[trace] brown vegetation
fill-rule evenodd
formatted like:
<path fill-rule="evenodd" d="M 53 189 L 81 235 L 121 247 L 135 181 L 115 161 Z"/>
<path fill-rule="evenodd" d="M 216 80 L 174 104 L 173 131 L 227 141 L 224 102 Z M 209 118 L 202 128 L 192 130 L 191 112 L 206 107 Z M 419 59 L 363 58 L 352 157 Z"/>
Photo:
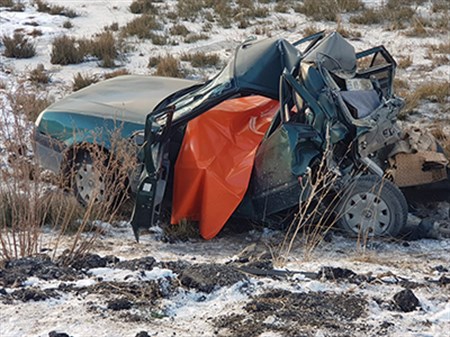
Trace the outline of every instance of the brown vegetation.
<path fill-rule="evenodd" d="M 180 61 L 174 57 L 170 55 L 167 55 L 163 57 L 160 57 L 159 61 L 157 65 L 157 69 L 155 75 L 159 76 L 172 77 L 176 77 L 183 78 L 184 74 L 180 66 Z"/>
<path fill-rule="evenodd" d="M 77 91 L 99 81 L 99 78 L 95 75 L 83 74 L 79 72 L 73 78 L 72 89 L 73 91 Z"/>
<path fill-rule="evenodd" d="M 181 56 L 181 60 L 184 61 L 189 61 L 193 67 L 194 67 L 217 66 L 220 62 L 220 57 L 216 54 L 207 54 L 203 52 L 195 52 L 197 53 L 189 54 L 184 54 Z"/>
<path fill-rule="evenodd" d="M 314 20 L 318 20 L 335 21 L 337 13 L 348 12 L 354 12 L 364 8 L 364 4 L 359 0 L 306 0 L 301 4 L 294 7 L 295 11 L 302 13 L 309 17 L 313 18 Z"/>
<path fill-rule="evenodd" d="M 30 81 L 36 84 L 46 84 L 50 82 L 50 78 L 46 71 L 46 70 L 43 64 L 38 64 L 37 67 L 30 72 L 29 79 Z"/>
<path fill-rule="evenodd" d="M 12 37 L 5 35 L 2 38 L 2 42 L 5 48 L 4 56 L 12 58 L 29 58 L 33 57 L 36 53 L 34 44 L 27 39 L 22 33 L 16 32 Z"/>
<path fill-rule="evenodd" d="M 60 15 L 65 16 L 71 18 L 77 17 L 78 15 L 74 10 L 58 5 L 50 5 L 44 1 L 42 0 L 35 0 L 34 3 L 36 4 L 38 12 L 42 12 L 47 13 L 51 15 Z"/>

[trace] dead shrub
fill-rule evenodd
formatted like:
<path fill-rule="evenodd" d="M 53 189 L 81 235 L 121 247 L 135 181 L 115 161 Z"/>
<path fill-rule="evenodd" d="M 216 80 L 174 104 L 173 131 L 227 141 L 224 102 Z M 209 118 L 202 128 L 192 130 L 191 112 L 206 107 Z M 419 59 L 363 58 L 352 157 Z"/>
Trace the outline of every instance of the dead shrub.
<path fill-rule="evenodd" d="M 177 24 L 173 26 L 169 29 L 170 34 L 175 35 L 183 36 L 183 37 L 187 36 L 190 32 L 186 26 L 182 24 Z"/>
<path fill-rule="evenodd" d="M 25 9 L 25 4 L 19 1 L 9 0 L 0 0 L 0 7 L 4 7 L 8 8 L 9 11 L 16 12 L 23 12 Z"/>
<path fill-rule="evenodd" d="M 401 117 L 404 118 L 406 114 L 410 113 L 415 110 L 418 106 L 421 100 L 428 100 L 432 102 L 436 102 L 442 104 L 446 102 L 448 96 L 450 96 L 450 82 L 429 82 L 423 84 L 415 89 L 414 91 L 409 92 L 409 94 L 405 96 L 406 104 L 405 108 L 402 111 Z"/>
<path fill-rule="evenodd" d="M 449 2 L 446 0 L 434 0 L 432 3 L 432 7 L 431 9 L 433 13 L 444 12 L 448 11 L 450 8 Z"/>
<path fill-rule="evenodd" d="M 413 64 L 413 60 L 412 60 L 411 56 L 407 55 L 409 56 L 403 57 L 398 61 L 398 68 L 403 69 L 405 69 L 409 67 Z"/>
<path fill-rule="evenodd" d="M 115 66 L 115 59 L 118 55 L 118 49 L 116 44 L 116 40 L 111 32 L 107 31 L 96 36 L 90 43 L 90 53 L 101 61 L 100 66 L 108 68 Z"/>
<path fill-rule="evenodd" d="M 14 0 L 0 0 L 0 7 L 13 7 L 15 3 Z"/>
<path fill-rule="evenodd" d="M 431 45 L 428 47 L 429 51 L 429 53 L 437 53 L 446 54 L 450 54 L 450 42 L 446 42 L 448 43 L 441 43 L 438 45 Z"/>
<path fill-rule="evenodd" d="M 152 56 L 149 58 L 148 67 L 148 68 L 152 68 L 157 66 L 161 60 L 161 56 Z"/>
<path fill-rule="evenodd" d="M 50 78 L 46 71 L 46 70 L 43 64 L 38 64 L 36 68 L 30 71 L 29 80 L 34 83 L 39 84 L 46 84 L 50 82 Z"/>
<path fill-rule="evenodd" d="M 380 11 L 376 9 L 370 8 L 366 8 L 361 14 L 354 16 L 350 17 L 349 21 L 352 23 L 365 25 L 378 24 L 383 23 L 384 19 Z"/>
<path fill-rule="evenodd" d="M 370 8 L 365 8 L 361 14 L 351 17 L 349 21 L 352 23 L 369 25 L 370 24 L 376 24 L 387 23 L 392 30 L 404 28 L 405 24 L 412 22 L 416 10 L 412 8 L 410 1 L 394 0 L 388 0 L 384 6 L 376 9 Z"/>
<path fill-rule="evenodd" d="M 177 10 L 178 16 L 184 19 L 189 20 L 194 20 L 199 14 L 205 6 L 205 4 L 204 0 L 178 0 L 177 3 Z"/>
<path fill-rule="evenodd" d="M 123 27 L 121 31 L 123 36 L 136 36 L 142 39 L 149 39 L 153 37 L 153 31 L 161 28 L 160 24 L 157 20 L 155 16 L 147 14 L 144 14 L 140 16 L 127 23 L 127 25 Z"/>
<path fill-rule="evenodd" d="M 166 56 L 160 58 L 160 59 L 157 65 L 157 69 L 155 75 L 159 76 L 170 77 L 174 77 L 183 78 L 184 76 L 183 72 L 181 69 L 180 65 L 180 61 L 176 58 L 170 55 L 166 55 Z"/>
<path fill-rule="evenodd" d="M 405 89 L 406 90 L 410 88 L 410 87 L 407 81 L 399 78 L 398 77 L 394 79 L 394 92 L 398 92 L 400 96 L 404 96 L 406 93 Z"/>
<path fill-rule="evenodd" d="M 109 30 L 115 32 L 119 31 L 119 24 L 116 22 L 112 23 L 111 25 L 103 27 L 105 28 L 103 29 L 107 31 Z"/>
<path fill-rule="evenodd" d="M 40 12 L 47 13 L 51 15 L 60 15 L 65 16 L 70 18 L 74 18 L 78 16 L 78 15 L 74 10 L 58 5 L 50 5 L 44 1 L 40 0 L 35 0 L 34 2 L 37 6 L 37 10 Z"/>
<path fill-rule="evenodd" d="M 41 30 L 39 29 L 33 29 L 32 31 L 28 33 L 28 35 L 33 37 L 42 36 L 43 34 Z"/>
<path fill-rule="evenodd" d="M 338 21 L 338 25 L 336 29 L 337 32 L 345 38 L 358 38 L 362 36 L 362 35 L 359 31 L 351 30 L 346 29 L 341 23 L 339 19 Z"/>
<path fill-rule="evenodd" d="M 63 28 L 69 29 L 73 28 L 73 25 L 71 21 L 70 20 L 66 20 L 63 24 Z"/>
<path fill-rule="evenodd" d="M 194 43 L 200 40 L 205 40 L 209 39 L 209 36 L 205 34 L 201 33 L 197 34 L 193 33 L 187 35 L 184 40 L 185 43 Z"/>
<path fill-rule="evenodd" d="M 152 34 L 151 40 L 154 45 L 165 45 L 169 43 L 169 40 L 166 35 L 162 34 Z"/>
<path fill-rule="evenodd" d="M 319 28 L 313 25 L 312 26 L 308 26 L 303 30 L 303 34 L 306 36 L 312 35 L 317 33 L 321 31 Z"/>
<path fill-rule="evenodd" d="M 311 17 L 316 20 L 336 21 L 336 13 L 349 12 L 354 12 L 364 8 L 364 4 L 359 0 L 305 0 L 302 4 L 295 7 L 296 11 L 304 14 L 307 16 Z"/>
<path fill-rule="evenodd" d="M 114 135 L 115 130 L 111 136 L 111 152 L 97 151 L 99 158 L 93 152 L 92 156 L 94 165 L 99 165 L 98 169 L 104 177 L 104 185 L 106 197 L 99 203 L 92 201 L 83 209 L 72 194 L 61 191 L 56 185 L 52 185 L 45 179 L 42 171 L 32 157 L 26 155 L 31 140 L 28 126 L 23 123 L 20 117 L 16 115 L 12 118 L 2 115 L 2 123 L 0 123 L 0 137 L 5 145 L 8 157 L 8 166 L 0 169 L 0 260 L 7 260 L 34 255 L 40 253 L 42 248 L 49 248 L 53 253 L 53 259 L 58 258 L 61 263 L 67 264 L 89 252 L 100 235 L 104 230 L 101 221 L 111 222 L 119 217 L 119 210 L 124 204 L 128 195 L 122 193 L 122 197 L 118 197 L 120 191 L 126 190 L 125 183 L 130 169 L 136 165 L 136 150 L 135 145 Z M 54 233 L 50 236 L 44 237 L 44 226 L 50 226 Z M 62 247 L 66 249 L 62 257 L 58 257 Z M 74 234 L 65 238 L 66 233 Z"/>
<path fill-rule="evenodd" d="M 175 225 L 169 224 L 163 227 L 164 234 L 169 240 L 174 241 L 186 241 L 192 239 L 200 238 L 199 228 L 198 223 L 186 219 L 182 219 L 179 223 Z"/>
<path fill-rule="evenodd" d="M 219 65 L 220 61 L 220 57 L 216 54 L 207 54 L 203 52 L 195 52 L 197 53 L 189 54 L 185 54 L 181 55 L 181 60 L 184 61 L 189 61 L 193 67 L 199 68 L 200 67 L 211 66 L 215 66 Z"/>
<path fill-rule="evenodd" d="M 336 191 L 335 186 L 339 178 L 338 175 L 327 168 L 326 161 L 327 154 L 324 154 L 321 160 L 317 162 L 313 169 L 303 178 L 302 189 L 303 191 L 300 197 L 299 208 L 288 228 L 283 241 L 275 252 L 274 261 L 275 265 L 284 265 L 287 261 L 291 252 L 294 248 L 297 239 L 302 239 L 302 248 L 306 259 L 322 241 L 323 242 L 324 237 L 343 215 L 338 213 L 338 201 L 341 196 L 343 191 Z M 331 150 L 327 149 L 326 153 Z"/>
<path fill-rule="evenodd" d="M 79 72 L 73 77 L 72 89 L 73 91 L 77 91 L 90 85 L 98 82 L 99 78 L 95 75 L 83 74 Z"/>
<path fill-rule="evenodd" d="M 27 88 L 22 85 L 13 93 L 7 93 L 7 96 L 10 102 L 11 107 L 14 114 L 18 116 L 21 115 L 26 117 L 29 121 L 34 122 L 39 114 L 53 102 L 53 99 L 49 97 L 47 93 L 38 93 L 34 90 Z"/>
<path fill-rule="evenodd" d="M 74 38 L 63 35 L 63 36 L 55 38 L 52 44 L 51 60 L 49 61 L 53 64 L 67 65 L 70 64 L 77 64 L 81 63 L 86 55 L 86 50 L 83 50 L 83 48 L 80 48 L 80 43 Z"/>
<path fill-rule="evenodd" d="M 254 8 L 253 15 L 256 18 L 264 18 L 268 16 L 270 12 L 269 9 L 263 6 L 257 6 Z"/>
<path fill-rule="evenodd" d="M 119 69 L 115 71 L 104 74 L 104 78 L 106 79 L 110 79 L 116 77 L 130 74 L 128 70 L 124 68 L 125 69 Z"/>
<path fill-rule="evenodd" d="M 2 38 L 2 42 L 5 48 L 3 55 L 7 57 L 14 58 L 30 58 L 35 56 L 36 52 L 34 44 L 29 41 L 22 33 L 17 32 L 11 37 L 4 35 Z"/>
<path fill-rule="evenodd" d="M 129 8 L 131 13 L 136 14 L 142 14 L 147 13 L 154 14 L 158 14 L 157 8 L 153 5 L 152 0 L 135 0 L 130 4 Z"/>
<path fill-rule="evenodd" d="M 277 1 L 274 7 L 274 11 L 276 12 L 283 13 L 287 13 L 290 7 L 289 3 L 287 1 L 283 0 L 279 1 Z"/>
<path fill-rule="evenodd" d="M 427 23 L 421 18 L 419 17 L 414 17 L 413 20 L 412 27 L 406 31 L 404 32 L 405 36 L 412 37 L 424 37 L 429 36 L 429 32 L 426 28 Z"/>

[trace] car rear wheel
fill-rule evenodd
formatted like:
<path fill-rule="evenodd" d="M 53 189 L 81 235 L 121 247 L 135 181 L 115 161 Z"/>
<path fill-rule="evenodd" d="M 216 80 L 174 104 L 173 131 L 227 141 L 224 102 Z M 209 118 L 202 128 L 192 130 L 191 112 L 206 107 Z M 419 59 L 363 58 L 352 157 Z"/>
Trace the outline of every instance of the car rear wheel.
<path fill-rule="evenodd" d="M 101 163 L 94 163 L 92 155 L 89 150 L 83 150 L 78 152 L 75 158 L 73 166 L 72 184 L 75 195 L 81 204 L 85 206 L 92 202 L 101 202 L 105 200 L 105 183 L 102 175 L 101 170 L 98 166 Z"/>
<path fill-rule="evenodd" d="M 392 182 L 373 175 L 368 175 L 354 179 L 345 190 L 338 207 L 339 225 L 345 232 L 352 236 L 385 237 L 393 237 L 398 235 L 406 225 L 408 209 L 406 199 L 400 190 Z"/>

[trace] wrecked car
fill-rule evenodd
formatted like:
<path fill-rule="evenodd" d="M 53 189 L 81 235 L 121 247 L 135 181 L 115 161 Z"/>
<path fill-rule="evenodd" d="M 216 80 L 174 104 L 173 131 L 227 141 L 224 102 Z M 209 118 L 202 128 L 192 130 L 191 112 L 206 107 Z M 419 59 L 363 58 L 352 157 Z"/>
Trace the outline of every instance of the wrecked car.
<path fill-rule="evenodd" d="M 100 147 L 105 151 L 111 151 L 112 143 L 111 136 L 118 132 L 122 138 L 130 140 L 138 145 L 142 144 L 142 133 L 148 112 L 156 106 L 162 98 L 174 92 L 195 85 L 196 81 L 169 78 L 132 75 L 125 75 L 101 82 L 82 89 L 51 105 L 40 113 L 36 121 L 35 140 L 35 153 L 39 163 L 44 168 L 59 174 L 73 170 L 69 183 L 81 204 L 87 205 L 93 197 L 102 199 L 104 190 L 97 188 L 99 176 L 93 163 L 89 149 L 93 147 Z M 131 184 L 132 189 L 136 184 Z"/>
<path fill-rule="evenodd" d="M 383 45 L 356 53 L 351 44 L 335 32 L 328 35 L 319 33 L 291 44 L 284 39 L 272 38 L 260 41 L 246 41 L 238 47 L 232 60 L 215 78 L 203 84 L 166 98 L 147 116 L 145 128 L 144 169 L 139 184 L 131 223 L 137 239 L 141 230 L 158 223 L 169 209 L 171 223 L 176 224 L 183 220 L 198 221 L 200 233 L 206 239 L 214 238 L 230 218 L 247 219 L 263 223 L 278 219 L 304 205 L 303 201 L 315 196 L 308 193 L 308 187 L 314 180 L 314 173 L 323 165 L 337 177 L 329 192 L 336 205 L 332 210 L 339 226 L 350 235 L 395 236 L 402 232 L 407 222 L 408 206 L 405 196 L 400 189 L 422 186 L 450 191 L 448 161 L 431 135 L 419 135 L 420 141 L 415 141 L 417 131 L 404 132 L 397 126 L 397 115 L 404 105 L 403 99 L 394 96 L 393 85 L 396 63 Z M 369 60 L 364 68 L 362 59 Z"/>
<path fill-rule="evenodd" d="M 396 118 L 403 105 L 403 100 L 394 95 L 393 86 L 396 64 L 389 52 L 382 46 L 356 53 L 353 47 L 337 33 L 326 34 L 321 32 L 292 43 L 280 38 L 246 41 L 237 47 L 234 56 L 218 75 L 204 83 L 168 78 L 133 76 L 124 76 L 105 81 L 83 89 L 54 104 L 40 114 L 36 122 L 36 155 L 43 166 L 55 172 L 64 172 L 69 166 L 76 171 L 70 178 L 75 193 L 82 204 L 88 204 L 101 183 L 90 158 L 89 145 L 101 145 L 102 150 L 109 151 L 110 135 L 118 129 L 122 137 L 141 145 L 141 164 L 130 183 L 135 195 L 135 205 L 131 222 L 137 240 L 141 231 L 166 220 L 175 225 L 183 220 L 198 222 L 200 233 L 206 239 L 214 238 L 229 219 L 243 219 L 266 224 L 276 224 L 291 217 L 308 200 L 315 199 L 310 187 L 317 178 L 317 171 L 333 173 L 333 184 L 322 203 L 331 203 L 334 207 L 325 207 L 343 230 L 351 235 L 397 236 L 406 225 L 409 193 L 427 191 L 450 200 L 450 186 L 448 161 L 433 137 L 416 130 L 400 130 Z M 101 140 L 93 139 L 92 134 L 101 135 Z"/>

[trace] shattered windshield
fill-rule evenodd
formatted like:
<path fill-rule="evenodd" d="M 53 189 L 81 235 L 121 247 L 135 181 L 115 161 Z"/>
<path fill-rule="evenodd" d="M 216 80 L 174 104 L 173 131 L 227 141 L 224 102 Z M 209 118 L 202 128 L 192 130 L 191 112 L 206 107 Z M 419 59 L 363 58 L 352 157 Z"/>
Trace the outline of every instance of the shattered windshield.
<path fill-rule="evenodd" d="M 217 76 L 196 90 L 192 91 L 181 97 L 172 103 L 175 107 L 175 111 L 173 119 L 177 120 L 181 119 L 208 100 L 210 100 L 222 95 L 226 92 L 234 88 L 232 73 L 232 62 L 230 62 Z"/>

